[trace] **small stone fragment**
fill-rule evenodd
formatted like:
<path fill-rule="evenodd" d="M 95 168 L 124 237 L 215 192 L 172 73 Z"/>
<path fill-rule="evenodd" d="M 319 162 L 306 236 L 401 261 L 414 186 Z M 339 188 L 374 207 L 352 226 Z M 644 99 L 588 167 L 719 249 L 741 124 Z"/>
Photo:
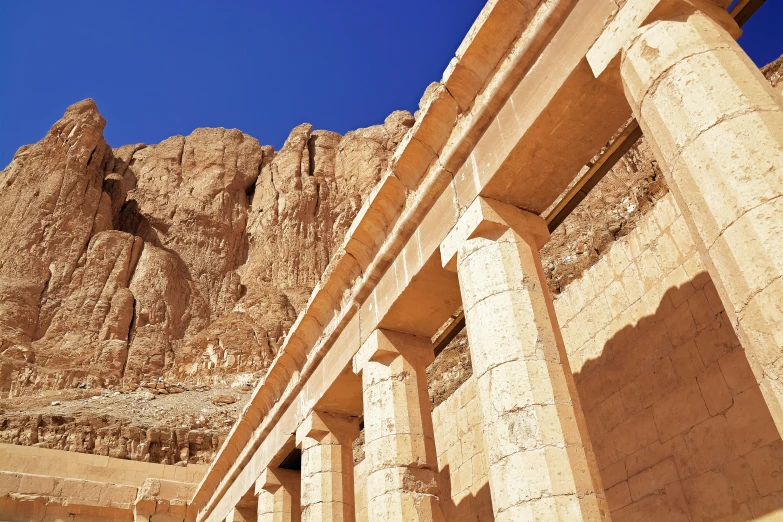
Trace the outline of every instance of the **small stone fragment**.
<path fill-rule="evenodd" d="M 212 397 L 211 402 L 216 405 L 220 406 L 225 405 L 232 404 L 236 402 L 236 398 L 230 395 L 224 394 L 220 394 Z"/>

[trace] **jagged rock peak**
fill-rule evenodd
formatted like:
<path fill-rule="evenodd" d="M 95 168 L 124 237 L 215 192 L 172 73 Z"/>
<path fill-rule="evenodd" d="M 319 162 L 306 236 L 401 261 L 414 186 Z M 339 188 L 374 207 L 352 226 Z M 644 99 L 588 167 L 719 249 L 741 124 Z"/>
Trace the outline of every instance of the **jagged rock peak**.
<path fill-rule="evenodd" d="M 279 153 L 237 129 L 199 128 L 187 136 L 174 136 L 156 144 L 109 147 L 101 134 L 106 123 L 92 99 L 73 104 L 40 142 L 21 148 L 10 165 L 0 174 L 0 217 L 12 225 L 0 231 L 0 363 L 5 380 L 0 390 L 18 396 L 28 391 L 89 385 L 134 387 L 143 380 L 165 376 L 204 383 L 227 382 L 242 374 L 260 377 L 313 288 L 365 198 L 384 171 L 393 152 L 415 120 L 407 111 L 394 112 L 381 124 L 340 135 L 304 124 L 293 129 Z"/>

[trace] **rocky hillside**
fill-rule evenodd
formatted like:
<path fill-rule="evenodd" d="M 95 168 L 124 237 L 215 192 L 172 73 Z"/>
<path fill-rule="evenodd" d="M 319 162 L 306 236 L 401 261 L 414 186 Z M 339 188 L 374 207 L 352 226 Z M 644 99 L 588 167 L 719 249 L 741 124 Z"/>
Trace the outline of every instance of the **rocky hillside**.
<path fill-rule="evenodd" d="M 409 112 L 395 112 L 382 124 L 341 135 L 304 124 L 294 129 L 279 152 L 236 129 L 198 129 L 188 136 L 175 136 L 155 145 L 108 146 L 102 134 L 105 123 L 92 99 L 73 104 L 40 142 L 20 148 L 0 177 L 0 293 L 0 388 L 7 412 L 0 422 L 0 440 L 94 452 L 99 430 L 111 427 L 116 431 L 133 422 L 110 418 L 97 420 L 77 407 L 66 416 L 54 402 L 75 401 L 129 394 L 129 405 L 149 395 L 195 394 L 227 389 L 246 391 L 265 370 L 369 191 L 380 177 L 394 149 L 414 121 Z M 198 425 L 199 410 L 160 422 Z M 187 461 L 190 455 L 146 457 L 130 450 L 130 458 Z M 75 442 L 71 425 L 90 426 L 76 431 L 92 433 Z M 181 446 L 186 433 L 168 445 Z M 210 394 L 192 404 L 209 403 Z M 214 414 L 200 424 L 216 423 Z"/>

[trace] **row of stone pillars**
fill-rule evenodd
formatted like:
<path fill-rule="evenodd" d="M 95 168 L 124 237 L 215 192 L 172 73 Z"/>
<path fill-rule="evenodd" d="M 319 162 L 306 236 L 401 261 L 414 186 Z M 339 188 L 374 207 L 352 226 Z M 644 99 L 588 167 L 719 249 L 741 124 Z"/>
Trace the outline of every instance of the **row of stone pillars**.
<path fill-rule="evenodd" d="M 483 409 L 483 433 L 489 453 L 489 478 L 496 520 L 544 519 L 556 512 L 562 520 L 598 520 L 606 510 L 593 488 L 592 451 L 581 442 L 586 438 L 583 418 L 557 326 L 537 250 L 549 237 L 543 219 L 495 201 L 480 199 L 473 204 L 441 248 L 446 266 L 457 269 L 461 286 L 475 376 Z M 399 332 L 375 330 L 353 358 L 353 369 L 361 375 L 363 392 L 366 471 L 365 496 L 368 520 L 411 521 L 444 521 L 439 502 L 436 454 L 425 367 L 434 359 L 431 340 Z M 359 434 L 358 419 L 316 410 L 298 428 L 295 439 L 302 451 L 301 472 L 268 469 L 257 482 L 258 521 L 353 521 L 355 517 L 352 443 Z"/>
<path fill-rule="evenodd" d="M 621 71 L 626 93 L 637 118 L 664 165 L 667 178 L 748 353 L 778 428 L 783 427 L 781 369 L 783 338 L 783 144 L 783 108 L 780 100 L 726 30 L 734 21 L 714 10 L 709 17 L 686 1 L 642 28 L 623 51 Z M 483 435 L 488 454 L 490 491 L 496 520 L 604 520 L 609 519 L 583 416 L 537 251 L 550 237 L 543 219 L 500 202 L 477 197 L 440 247 L 443 266 L 458 273 L 475 377 L 482 410 Z M 367 468 L 365 491 L 369 521 L 442 521 L 436 478 L 436 457 L 425 370 L 433 355 L 430 340 L 376 329 L 354 357 L 354 371 L 362 376 Z M 259 521 L 306 521 L 351 521 L 355 518 L 352 443 L 359 431 L 356 419 L 314 411 L 295 434 L 302 451 L 302 473 L 268 469 L 257 483 Z"/>
<path fill-rule="evenodd" d="M 353 361 L 355 371 L 362 376 L 364 411 L 365 454 L 367 474 L 365 492 L 368 520 L 427 521 L 443 520 L 439 505 L 436 477 L 436 456 L 426 377 L 426 365 L 433 360 L 432 346 L 428 339 L 395 332 L 376 330 L 365 343 Z M 259 521 L 317 521 L 346 522 L 355 520 L 353 442 L 359 434 L 358 418 L 318 411 L 313 411 L 296 431 L 296 441 L 302 452 L 300 472 L 269 468 L 256 483 Z"/>
<path fill-rule="evenodd" d="M 555 512 L 563 520 L 599 519 L 604 509 L 592 486 L 592 452 L 584 444 L 584 422 L 555 321 L 537 250 L 549 237 L 543 219 L 491 200 L 479 199 L 467 212 L 441 250 L 447 265 L 457 269 L 462 290 L 475 376 L 482 405 L 484 439 L 489 452 L 489 478 L 496 520 L 543 519 Z M 429 339 L 397 332 L 375 330 L 354 357 L 353 368 L 362 378 L 366 469 L 365 496 L 368 520 L 413 521 L 427 522 L 444 520 L 439 503 L 436 454 L 425 367 L 433 360 L 433 346 Z M 314 410 L 296 431 L 296 442 L 302 452 L 300 472 L 268 468 L 256 483 L 259 521 L 353 521 L 355 517 L 352 443 L 359 434 L 358 419 Z"/>

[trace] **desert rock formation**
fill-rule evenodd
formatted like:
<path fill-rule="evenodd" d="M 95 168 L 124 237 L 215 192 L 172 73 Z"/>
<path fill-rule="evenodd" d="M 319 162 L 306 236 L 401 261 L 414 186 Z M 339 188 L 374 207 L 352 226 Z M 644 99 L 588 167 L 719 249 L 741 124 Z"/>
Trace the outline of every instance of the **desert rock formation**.
<path fill-rule="evenodd" d="M 382 124 L 341 135 L 304 124 L 295 128 L 278 153 L 238 130 L 197 128 L 190 136 L 173 136 L 156 145 L 128 145 L 112 149 L 102 136 L 105 123 L 92 99 L 71 106 L 40 142 L 20 148 L 7 168 L 0 173 L 0 217 L 7 225 L 0 230 L 0 372 L 3 396 L 21 397 L 77 388 L 132 391 L 142 384 L 161 381 L 182 383 L 182 387 L 246 385 L 255 381 L 264 371 L 325 268 L 366 195 L 379 178 L 395 148 L 414 121 L 409 112 L 395 112 Z M 29 424 L 16 419 L 9 425 Z"/>

